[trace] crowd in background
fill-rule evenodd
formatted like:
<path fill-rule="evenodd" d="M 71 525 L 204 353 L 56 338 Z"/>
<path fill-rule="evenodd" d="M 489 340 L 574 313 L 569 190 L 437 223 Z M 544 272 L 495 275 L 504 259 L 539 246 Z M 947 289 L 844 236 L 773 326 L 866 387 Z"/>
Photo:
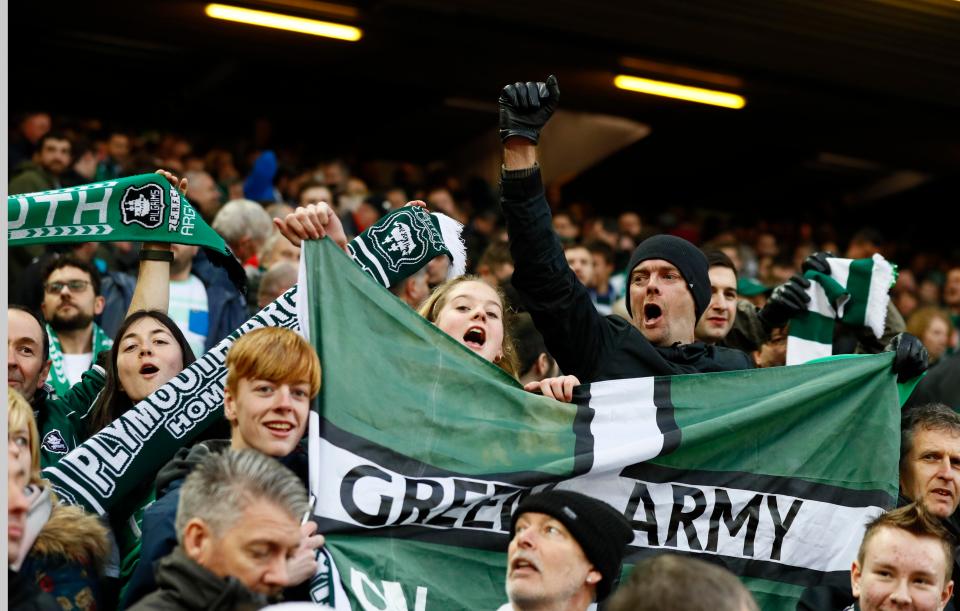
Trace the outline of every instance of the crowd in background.
<path fill-rule="evenodd" d="M 327 200 L 341 216 L 348 238 L 360 233 L 389 211 L 417 198 L 464 224 L 469 273 L 476 273 L 497 283 L 508 280 L 512 271 L 504 224 L 497 206 L 496 187 L 479 178 L 454 176 L 440 164 L 419 165 L 405 162 L 368 162 L 349 164 L 342 159 L 314 159 L 295 149 L 274 149 L 208 144 L 202 149 L 183 135 L 143 128 L 125 131 L 107 129 L 99 119 L 66 119 L 39 112 L 22 113 L 10 130 L 10 193 L 31 192 L 168 169 L 189 179 L 189 199 L 210 224 L 227 202 L 243 199 L 257 202 L 275 219 L 300 206 Z M 956 350 L 960 341 L 960 260 L 950 244 L 905 244 L 868 226 L 844 236 L 828 225 L 770 223 L 759 217 L 751 224 L 732 225 L 713 211 L 686 211 L 676 206 L 658 206 L 656 202 L 620 203 L 620 209 L 605 208 L 600 202 L 563 201 L 563 189 L 550 189 L 554 228 L 563 242 L 584 247 L 567 255 L 580 280 L 593 290 L 602 313 L 610 313 L 625 289 L 623 271 L 635 246 L 647 236 L 664 233 L 680 236 L 707 250 L 721 250 L 731 258 L 738 270 L 740 296 L 761 305 L 765 294 L 800 271 L 802 260 L 817 250 L 857 259 L 879 253 L 898 266 L 898 279 L 890 294 L 911 333 L 922 339 L 934 364 L 944 352 Z M 299 253 L 258 219 L 261 229 L 251 230 L 252 247 L 235 248 L 244 230 L 227 221 L 225 238 L 251 271 L 253 293 L 246 297 L 252 312 L 291 285 L 294 274 L 289 266 L 273 274 L 263 300 L 257 299 L 258 280 L 271 266 L 296 262 Z M 105 243 L 91 247 L 100 271 L 135 271 L 134 245 Z M 38 253 L 11 250 L 11 287 L 18 287 L 20 275 Z M 28 300 L 12 291 L 12 300 L 37 305 L 37 290 Z"/>
<path fill-rule="evenodd" d="M 480 178 L 456 176 L 441 165 L 383 162 L 350 163 L 340 158 L 315 159 L 283 147 L 198 144 L 181 135 L 157 131 L 109 129 L 97 120 L 74 120 L 31 111 L 18 117 L 11 131 L 9 193 L 31 193 L 164 170 L 187 180 L 187 198 L 245 266 L 248 285 L 242 291 L 196 247 L 173 245 L 168 251 L 120 241 L 9 249 L 10 301 L 42 314 L 37 320 L 53 362 L 45 387 L 27 388 L 15 423 L 24 433 L 10 444 L 33 494 L 22 502 L 45 509 L 47 524 L 69 519 L 39 477 L 39 466 L 52 454 L 65 454 L 154 390 L 295 284 L 300 250 L 280 228 L 299 209 L 317 213 L 319 202 L 327 202 L 350 240 L 392 211 L 415 199 L 463 224 L 468 273 L 479 276 L 446 283 L 448 260 L 442 255 L 391 291 L 451 336 L 449 304 L 482 296 L 494 314 L 504 305 L 520 315 L 508 335 L 501 324 L 501 342 L 484 344 L 495 325 L 475 325 L 460 334 L 463 343 L 525 384 L 564 377 L 561 372 L 521 304 L 534 292 L 530 285 L 513 287 L 514 262 L 502 206 L 523 207 Z M 84 560 L 51 578 L 31 564 L 27 546 L 17 559 L 42 579 L 61 579 L 56 591 L 69 592 L 63 608 L 88 608 L 91 600 L 111 601 L 107 606 L 144 596 L 138 608 L 178 608 L 160 595 L 179 587 L 164 579 L 200 582 L 207 577 L 192 561 L 217 573 L 231 563 L 227 556 L 204 557 L 202 536 L 218 516 L 210 509 L 216 486 L 247 500 L 240 523 L 256 523 L 259 501 L 285 493 L 282 529 L 287 549 L 270 549 L 279 572 L 263 568 L 259 592 L 278 594 L 285 586 L 302 585 L 317 565 L 305 560 L 291 579 L 291 557 L 312 557 L 323 539 L 297 523 L 306 501 L 297 479 L 275 472 L 277 462 L 249 456 L 206 460 L 225 448 L 259 450 L 306 478 L 293 464 L 306 423 L 307 404 L 320 388 L 320 364 L 305 341 L 279 335 L 246 335 L 229 354 L 225 413 L 232 431 L 179 450 L 129 518 L 136 530 L 150 522 L 148 507 L 164 522 L 137 533 L 132 557 L 152 560 L 127 566 L 125 557 L 108 559 L 107 531 L 97 522 L 76 514 L 71 527 L 95 542 L 74 554 Z M 677 236 L 703 250 L 701 275 L 730 263 L 736 275 L 731 299 L 754 305 L 753 316 L 763 318 L 768 298 L 803 271 L 818 252 L 859 259 L 881 254 L 899 266 L 891 301 L 908 331 L 925 345 L 932 369 L 960 348 L 960 261 L 939 245 L 904 245 L 868 226 L 844 236 L 825 226 L 771 224 L 763 220 L 733 226 L 712 213 L 638 202 L 614 210 L 593 202 L 563 201 L 563 190 L 549 188 L 553 227 L 569 268 L 586 288 L 595 311 L 631 319 L 627 275 L 652 260 L 675 260 L 655 254 L 637 259 L 641 243 L 673 256 L 684 275 L 689 255 L 673 242 L 648 237 Z M 704 372 L 784 365 L 784 324 L 767 324 L 763 340 L 744 356 L 722 344 L 733 320 L 711 341 L 700 364 Z M 297 403 L 295 422 L 269 421 L 271 431 L 300 431 L 273 447 L 248 420 L 262 391 L 253 382 L 266 377 Z M 139 365 L 136 375 L 165 377 L 141 388 L 123 385 L 129 335 L 166 336 L 165 345 L 135 351 L 173 355 Z M 682 342 L 656 342 L 624 324 L 611 330 L 644 345 L 640 370 L 660 375 L 665 362 L 683 374 L 688 364 L 662 356 Z M 143 301 L 144 270 L 157 261 L 168 261 L 169 305 L 131 315 Z M 68 409 L 85 387 L 96 388 L 92 419 L 79 424 L 74 436 L 63 434 L 80 410 Z M 131 591 L 101 593 L 94 575 L 108 564 Z M 591 365 L 588 376 L 560 382 L 554 398 L 567 398 L 571 384 L 619 377 Z M 539 181 L 539 170 L 505 167 L 504 182 Z M 31 424 L 25 398 L 43 419 L 66 413 L 52 439 L 50 422 Z M 690 317 L 695 323 L 712 302 L 710 295 L 693 294 Z M 540 498 L 527 512 L 548 515 L 560 501 Z M 275 371 L 282 358 L 310 366 L 290 380 L 291 365 Z M 32 320 L 24 309 L 8 320 L 8 327 Z M 619 361 L 620 355 L 597 352 L 596 361 Z M 949 518 L 957 507 L 956 489 L 948 511 L 938 517 Z M 257 360 L 271 349 L 279 351 L 274 358 Z M 952 440 L 960 424 L 950 419 Z M 127 527 L 114 523 L 114 536 Z M 619 567 L 619 554 L 606 570 Z M 265 528 L 259 546 L 271 536 Z"/>

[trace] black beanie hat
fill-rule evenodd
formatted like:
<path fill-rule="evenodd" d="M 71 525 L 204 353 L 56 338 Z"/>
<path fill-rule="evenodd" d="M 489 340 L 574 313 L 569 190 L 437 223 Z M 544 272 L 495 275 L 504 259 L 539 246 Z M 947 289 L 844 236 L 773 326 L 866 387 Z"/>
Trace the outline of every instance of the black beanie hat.
<path fill-rule="evenodd" d="M 633 531 L 625 517 L 608 504 L 577 492 L 555 489 L 530 495 L 521 501 L 511 519 L 510 539 L 514 539 L 516 520 L 524 513 L 533 512 L 549 515 L 562 523 L 582 548 L 585 555 L 602 576 L 596 590 L 598 602 L 604 600 L 619 580 L 625 546 L 633 540 Z"/>
<path fill-rule="evenodd" d="M 652 259 L 662 259 L 674 265 L 682 274 L 694 300 L 696 323 L 709 305 L 711 297 L 711 288 L 708 271 L 709 265 L 706 256 L 696 247 L 685 239 L 671 235 L 659 234 L 646 239 L 633 252 L 627 268 L 628 287 L 631 273 L 640 262 Z M 629 293 L 625 302 L 627 311 L 632 316 Z"/>

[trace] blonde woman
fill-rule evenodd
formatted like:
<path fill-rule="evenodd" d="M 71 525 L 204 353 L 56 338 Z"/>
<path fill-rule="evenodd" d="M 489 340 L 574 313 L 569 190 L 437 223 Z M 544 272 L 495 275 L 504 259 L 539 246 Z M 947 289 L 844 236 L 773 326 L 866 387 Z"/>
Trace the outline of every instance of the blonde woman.
<path fill-rule="evenodd" d="M 106 608 L 101 596 L 102 568 L 109 553 L 107 530 L 95 516 L 86 514 L 78 507 L 60 505 L 49 484 L 41 479 L 38 430 L 32 409 L 26 400 L 16 391 L 8 387 L 8 459 L 21 463 L 25 471 L 30 474 L 26 494 L 29 504 L 26 526 L 18 556 L 10 565 L 11 569 L 29 578 L 42 590 L 50 594 L 64 610 Z"/>

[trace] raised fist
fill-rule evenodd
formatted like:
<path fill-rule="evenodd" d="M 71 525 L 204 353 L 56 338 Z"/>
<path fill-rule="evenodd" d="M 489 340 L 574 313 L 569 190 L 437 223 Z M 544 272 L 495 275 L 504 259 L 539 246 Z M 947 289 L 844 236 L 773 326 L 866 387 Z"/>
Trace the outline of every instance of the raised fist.
<path fill-rule="evenodd" d="M 536 144 L 539 138 L 540 131 L 550 118 L 557 106 L 559 99 L 559 90 L 557 78 L 551 74 L 545 82 L 518 82 L 505 86 L 499 98 L 499 133 L 502 141 L 514 136 L 526 138 Z"/>

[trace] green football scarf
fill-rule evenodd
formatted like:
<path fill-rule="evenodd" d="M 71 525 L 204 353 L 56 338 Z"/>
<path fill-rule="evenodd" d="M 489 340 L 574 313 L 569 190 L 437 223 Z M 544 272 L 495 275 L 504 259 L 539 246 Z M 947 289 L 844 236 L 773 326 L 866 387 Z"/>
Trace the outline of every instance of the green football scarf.
<path fill-rule="evenodd" d="M 47 323 L 46 330 L 50 341 L 49 352 L 51 367 L 46 381 L 54 388 L 58 396 L 62 396 L 71 386 L 66 374 L 62 347 L 59 339 L 54 329 Z M 93 360 L 96 361 L 96 357 L 101 351 L 108 350 L 112 347 L 113 341 L 95 322 L 93 326 L 92 347 Z"/>
<path fill-rule="evenodd" d="M 787 349 L 787 365 L 801 364 L 819 358 L 831 355 L 834 329 L 836 320 L 854 326 L 868 326 L 878 339 L 883 335 L 889 297 L 889 291 L 896 279 L 896 268 L 877 253 L 872 259 L 859 259 L 827 258 L 831 274 L 809 271 L 804 274 L 811 282 L 811 286 L 807 291 L 811 298 L 806 312 L 790 321 Z"/>
<path fill-rule="evenodd" d="M 436 213 L 432 214 L 418 206 L 405 206 L 388 214 L 349 243 L 346 248 L 348 255 L 373 279 L 388 288 L 416 272 L 434 258 L 442 254 L 446 255 L 452 260 L 447 275 L 448 279 L 464 274 L 466 264 L 466 249 L 461 237 L 462 224 L 442 214 Z"/>
<path fill-rule="evenodd" d="M 226 269 L 234 285 L 242 292 L 246 292 L 246 276 L 241 264 L 233 255 L 223 238 L 210 228 L 184 196 L 160 174 L 144 174 L 104 182 L 48 191 L 8 196 L 8 244 L 12 247 L 36 244 L 69 243 L 92 241 L 125 241 L 174 243 L 204 247 L 213 263 Z"/>

